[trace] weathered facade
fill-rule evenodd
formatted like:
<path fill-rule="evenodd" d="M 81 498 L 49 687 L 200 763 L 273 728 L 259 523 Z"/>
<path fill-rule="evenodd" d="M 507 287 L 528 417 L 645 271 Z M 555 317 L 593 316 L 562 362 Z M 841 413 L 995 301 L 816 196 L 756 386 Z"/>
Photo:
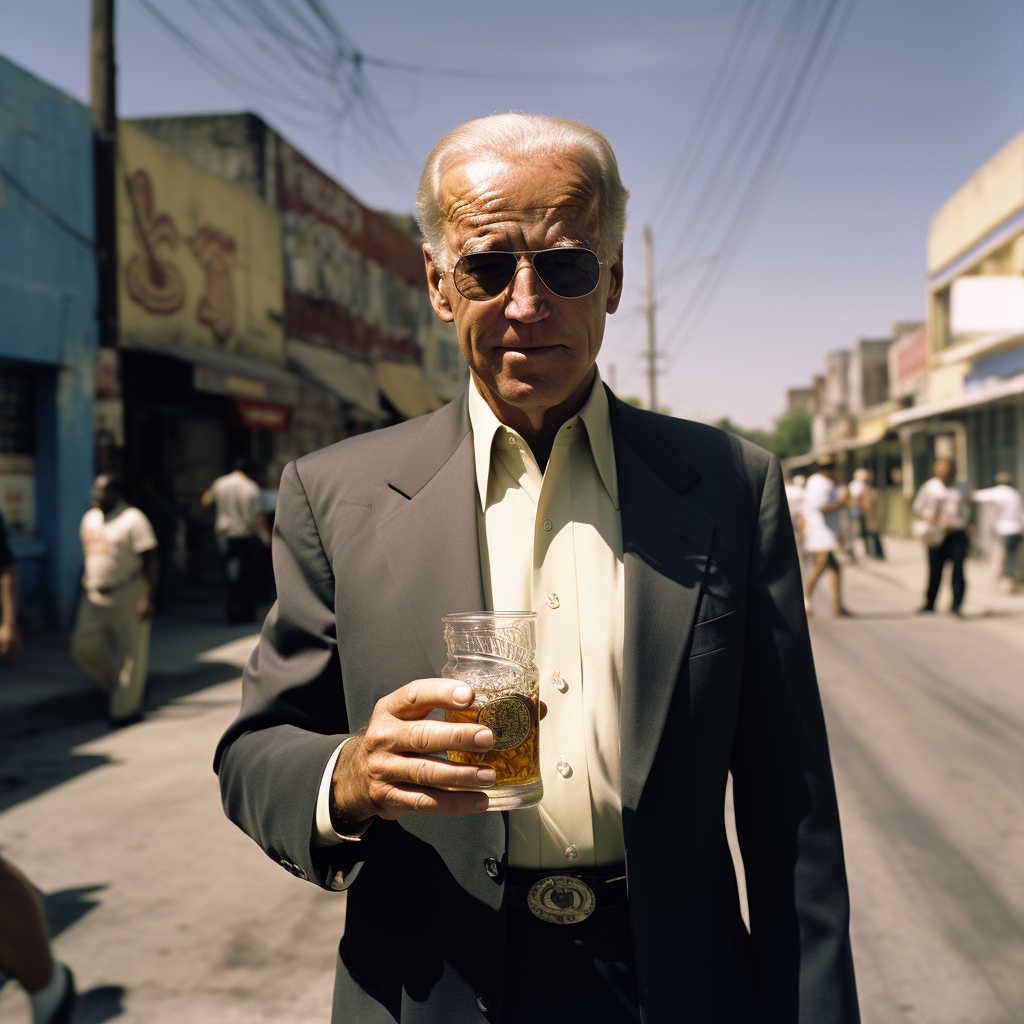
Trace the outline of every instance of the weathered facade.
<path fill-rule="evenodd" d="M 0 57 L 0 502 L 18 564 L 23 610 L 29 626 L 68 625 L 73 612 L 81 574 L 80 519 L 88 507 L 93 471 L 92 419 L 93 415 L 97 288 L 93 202 L 93 157 L 90 113 L 86 107 Z"/>
<path fill-rule="evenodd" d="M 429 303 L 418 232 L 411 218 L 380 213 L 366 207 L 253 114 L 138 119 L 133 125 L 162 140 L 199 165 L 262 198 L 281 215 L 284 277 L 284 326 L 289 363 L 301 372 L 312 374 L 337 391 L 372 423 L 385 415 L 379 397 L 401 417 L 425 413 L 456 396 L 469 376 L 452 327 L 438 320 Z"/>

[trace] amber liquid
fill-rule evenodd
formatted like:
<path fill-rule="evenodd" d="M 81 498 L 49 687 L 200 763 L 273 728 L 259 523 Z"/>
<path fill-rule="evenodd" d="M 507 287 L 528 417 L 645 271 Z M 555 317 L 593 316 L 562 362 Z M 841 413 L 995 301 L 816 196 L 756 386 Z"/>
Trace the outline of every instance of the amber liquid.
<path fill-rule="evenodd" d="M 495 749 L 479 752 L 471 752 L 450 750 L 446 753 L 450 762 L 493 767 L 497 776 L 495 782 L 487 791 L 504 786 L 520 786 L 540 781 L 538 729 L 538 693 L 530 695 L 517 692 L 514 696 L 522 701 L 528 708 L 530 723 L 527 735 L 519 745 L 505 749 Z M 456 723 L 477 723 L 481 712 L 487 704 L 475 703 L 465 710 L 445 710 L 446 721 Z M 510 694 L 495 694 L 492 699 L 504 697 Z"/>

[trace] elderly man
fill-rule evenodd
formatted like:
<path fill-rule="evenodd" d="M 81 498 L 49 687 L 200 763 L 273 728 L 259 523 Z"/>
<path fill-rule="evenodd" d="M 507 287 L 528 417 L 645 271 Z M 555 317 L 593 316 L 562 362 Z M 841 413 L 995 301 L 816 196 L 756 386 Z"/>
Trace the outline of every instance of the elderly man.
<path fill-rule="evenodd" d="M 473 375 L 467 392 L 436 414 L 340 443 L 288 466 L 282 477 L 273 547 L 278 597 L 246 673 L 242 708 L 216 755 L 226 812 L 292 873 L 349 895 L 334 996 L 334 1022 L 750 1022 L 853 1022 L 858 1016 L 848 936 L 848 900 L 834 788 L 801 596 L 799 571 L 779 465 L 768 453 L 713 428 L 632 409 L 605 389 L 595 367 L 606 318 L 621 300 L 625 194 L 608 141 L 592 129 L 556 118 L 507 114 L 469 122 L 446 136 L 428 158 L 417 197 L 429 287 L 436 314 L 454 324 Z M 484 814 L 493 771 L 442 759 L 443 751 L 486 751 L 495 739 L 486 725 L 439 720 L 473 701 L 471 687 L 446 678 L 442 614 L 483 609 L 537 611 L 541 697 L 548 707 L 540 738 L 544 798 L 532 808 Z M 750 907 L 750 933 L 743 923 L 722 813 L 730 768 Z M 536 917 L 528 894 L 546 883 L 577 894 L 591 912 L 586 918 L 557 902 Z"/>

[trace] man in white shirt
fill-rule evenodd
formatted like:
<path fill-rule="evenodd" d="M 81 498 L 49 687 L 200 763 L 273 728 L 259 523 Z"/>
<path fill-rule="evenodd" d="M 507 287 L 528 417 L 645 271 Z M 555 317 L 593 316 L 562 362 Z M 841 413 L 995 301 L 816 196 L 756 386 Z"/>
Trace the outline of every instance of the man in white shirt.
<path fill-rule="evenodd" d="M 946 561 L 952 563 L 952 597 L 951 612 L 960 617 L 966 587 L 963 565 L 968 550 L 971 512 L 965 488 L 956 483 L 955 467 L 951 459 L 936 459 L 933 465 L 933 476 L 921 486 L 913 503 L 914 531 L 926 543 L 929 571 L 929 576 L 924 605 L 918 611 L 922 613 L 933 613 Z"/>
<path fill-rule="evenodd" d="M 854 1024 L 858 1015 L 848 936 L 848 902 L 834 790 L 781 471 L 775 456 L 717 429 L 631 408 L 604 388 L 595 365 L 606 321 L 622 297 L 625 194 L 608 140 L 588 127 L 555 118 L 510 113 L 468 123 L 442 140 L 426 162 L 418 199 L 427 281 L 436 314 L 454 325 L 472 374 L 468 390 L 437 413 L 342 442 L 287 466 L 282 477 L 273 544 L 278 596 L 244 676 L 243 708 L 219 745 L 216 761 L 226 813 L 290 873 L 348 893 L 332 1014 L 335 1024 L 551 1024 L 649 1022 Z M 436 712 L 471 707 L 472 687 L 442 676 L 446 659 L 442 615 L 483 609 L 535 611 L 540 692 L 547 709 L 538 737 L 544 798 L 532 808 L 485 814 L 494 770 L 446 760 L 445 751 L 488 751 L 495 736 L 482 722 L 447 722 Z M 724 824 L 724 798 L 731 769 L 753 931 L 743 925 Z"/>
<path fill-rule="evenodd" d="M 71 655 L 79 666 L 110 696 L 110 718 L 117 726 L 139 720 L 144 699 L 153 599 L 159 571 L 156 539 L 148 519 L 139 509 L 125 504 L 123 482 L 111 473 L 98 476 L 91 492 L 95 506 L 83 516 L 80 532 L 84 558 L 83 590 L 71 639 Z M 117 661 L 112 660 L 109 649 L 111 643 L 117 650 Z"/>
<path fill-rule="evenodd" d="M 226 619 L 231 624 L 255 621 L 256 607 L 260 594 L 262 549 L 269 540 L 267 520 L 262 508 L 260 487 L 254 478 L 255 472 L 249 460 L 239 457 L 231 472 L 216 479 L 201 497 L 203 508 L 216 507 L 214 528 L 226 580 Z"/>
<path fill-rule="evenodd" d="M 1002 471 L 995 474 L 994 487 L 974 491 L 970 496 L 973 501 L 979 503 L 990 503 L 995 506 L 996 516 L 994 527 L 1002 546 L 1001 575 L 1013 580 L 1013 592 L 1020 592 L 1024 587 L 1024 563 L 1017 564 L 1017 554 L 1024 532 L 1024 503 L 1019 492 L 1013 485 L 1013 476 L 1010 472 Z"/>

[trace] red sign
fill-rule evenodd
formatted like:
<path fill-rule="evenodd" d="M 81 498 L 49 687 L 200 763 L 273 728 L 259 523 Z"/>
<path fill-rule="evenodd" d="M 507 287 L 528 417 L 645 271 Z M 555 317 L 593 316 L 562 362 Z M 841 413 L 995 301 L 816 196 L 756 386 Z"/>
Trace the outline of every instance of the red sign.
<path fill-rule="evenodd" d="M 290 409 L 287 405 L 275 404 L 245 399 L 235 399 L 235 406 L 241 425 L 248 428 L 275 431 L 286 431 L 289 425 Z"/>
<path fill-rule="evenodd" d="M 890 394 L 896 399 L 912 394 L 924 385 L 927 378 L 928 359 L 927 336 L 926 331 L 924 327 L 899 339 L 890 349 Z"/>

